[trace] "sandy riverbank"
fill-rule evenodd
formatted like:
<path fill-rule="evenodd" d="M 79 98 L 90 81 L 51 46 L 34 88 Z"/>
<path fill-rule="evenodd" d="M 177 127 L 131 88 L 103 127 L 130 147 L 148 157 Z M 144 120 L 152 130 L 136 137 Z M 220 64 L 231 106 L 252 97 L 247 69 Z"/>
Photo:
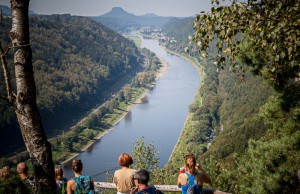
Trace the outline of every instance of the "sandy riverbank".
<path fill-rule="evenodd" d="M 148 92 L 148 90 L 145 90 L 135 102 L 128 106 L 126 110 L 122 116 L 113 124 L 111 128 L 101 133 L 96 136 L 95 140 L 89 142 L 81 151 L 81 152 L 85 151 L 89 148 L 96 143 L 96 141 L 100 139 L 111 131 L 115 125 L 119 123 L 127 114 L 135 105 L 140 103 L 142 98 L 146 97 L 145 96 Z M 167 63 L 164 59 L 159 57 L 161 64 L 162 65 L 159 70 L 156 74 L 156 80 L 160 78 L 165 73 L 168 68 L 168 64 Z M 74 154 L 67 159 L 60 163 L 62 165 L 72 160 L 77 157 L 80 153 L 75 153 L 77 154 Z"/>

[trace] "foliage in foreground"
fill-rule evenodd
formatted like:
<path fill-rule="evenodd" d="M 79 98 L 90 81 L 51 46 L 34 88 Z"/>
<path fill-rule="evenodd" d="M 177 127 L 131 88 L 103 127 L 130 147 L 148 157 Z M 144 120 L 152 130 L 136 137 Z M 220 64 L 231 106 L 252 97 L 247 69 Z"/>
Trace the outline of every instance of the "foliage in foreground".
<path fill-rule="evenodd" d="M 207 50 L 212 40 L 216 38 L 216 47 L 218 51 L 215 58 L 217 65 L 223 67 L 229 62 L 232 68 L 242 75 L 248 69 L 246 65 L 251 66 L 256 70 L 254 71 L 272 82 L 276 88 L 281 89 L 287 84 L 293 82 L 294 78 L 299 78 L 300 74 L 300 68 L 299 64 L 300 56 L 300 23 L 299 16 L 300 2 L 296 0 L 250 0 L 246 2 L 241 2 L 233 0 L 231 6 L 219 6 L 219 0 L 212 0 L 212 3 L 215 3 L 217 7 L 213 6 L 210 13 L 202 13 L 197 16 L 194 22 L 195 32 L 193 39 L 197 44 L 204 57 L 208 55 Z M 254 51 L 252 56 L 243 55 L 243 48 L 246 43 L 247 49 Z M 240 58 L 247 65 L 240 63 Z"/>
<path fill-rule="evenodd" d="M 10 177 L 4 180 L 0 179 L 0 193 L 3 194 L 30 194 L 31 192 L 24 184 L 22 180 L 20 178 L 16 171 L 11 171 L 10 173 Z"/>

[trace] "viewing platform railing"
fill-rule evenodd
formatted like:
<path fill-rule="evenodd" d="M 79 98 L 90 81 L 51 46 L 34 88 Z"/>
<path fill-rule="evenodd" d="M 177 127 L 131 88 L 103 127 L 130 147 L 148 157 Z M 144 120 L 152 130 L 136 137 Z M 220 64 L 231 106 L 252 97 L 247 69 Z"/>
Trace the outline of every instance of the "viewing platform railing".
<path fill-rule="evenodd" d="M 181 193 L 181 189 L 176 185 L 154 185 L 154 187 L 163 192 L 174 192 Z M 116 185 L 114 183 L 102 182 L 95 182 L 95 186 L 97 190 L 110 189 L 116 189 Z M 224 192 L 208 188 L 203 188 L 203 190 L 202 194 L 230 194 L 225 192 Z"/>

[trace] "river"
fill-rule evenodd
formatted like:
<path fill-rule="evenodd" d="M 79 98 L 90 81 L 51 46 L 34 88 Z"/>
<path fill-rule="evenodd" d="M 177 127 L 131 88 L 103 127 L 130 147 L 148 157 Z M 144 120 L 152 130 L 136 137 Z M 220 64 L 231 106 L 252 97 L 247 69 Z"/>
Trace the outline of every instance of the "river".
<path fill-rule="evenodd" d="M 115 170 L 119 168 L 118 159 L 119 155 L 124 152 L 131 153 L 134 144 L 139 138 L 143 137 L 146 144 L 153 143 L 159 152 L 160 166 L 164 166 L 168 160 L 178 140 L 188 114 L 188 108 L 195 96 L 200 82 L 200 78 L 195 68 L 187 61 L 177 56 L 168 53 L 159 45 L 157 40 L 142 39 L 142 46 L 150 50 L 167 62 L 168 67 L 162 76 L 158 79 L 155 87 L 147 93 L 140 104 L 135 105 L 121 121 L 107 134 L 100 139 L 88 150 L 78 155 L 77 159 L 81 159 L 84 165 L 83 174 L 88 174 L 96 181 L 105 181 L 105 172 L 109 169 L 112 174 Z M 73 173 L 70 164 L 71 161 L 63 166 L 64 174 L 67 178 L 73 177 Z"/>

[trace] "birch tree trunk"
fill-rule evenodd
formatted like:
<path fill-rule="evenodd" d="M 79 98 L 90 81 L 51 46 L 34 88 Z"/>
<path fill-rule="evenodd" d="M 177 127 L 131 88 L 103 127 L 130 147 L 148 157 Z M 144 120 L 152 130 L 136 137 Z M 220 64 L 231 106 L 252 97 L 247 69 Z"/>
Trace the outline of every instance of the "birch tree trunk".
<path fill-rule="evenodd" d="M 47 139 L 44 131 L 40 114 L 37 107 L 36 98 L 36 90 L 32 62 L 32 52 L 29 39 L 29 19 L 28 14 L 29 4 L 29 0 L 11 0 L 12 18 L 12 28 L 10 32 L 10 36 L 12 43 L 14 55 L 14 61 L 16 84 L 16 97 L 10 102 L 13 104 L 22 135 L 28 152 L 30 156 L 34 168 L 35 184 L 36 186 L 35 193 L 56 193 L 56 187 L 54 175 L 54 165 L 52 158 L 51 146 Z"/>

